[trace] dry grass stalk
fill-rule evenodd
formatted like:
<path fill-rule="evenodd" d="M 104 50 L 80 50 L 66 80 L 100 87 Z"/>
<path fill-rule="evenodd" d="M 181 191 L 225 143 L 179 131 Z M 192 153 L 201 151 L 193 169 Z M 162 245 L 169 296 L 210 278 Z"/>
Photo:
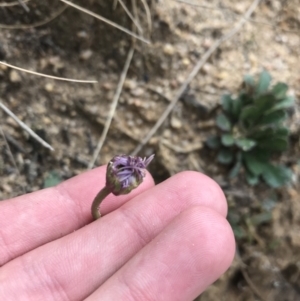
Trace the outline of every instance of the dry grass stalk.
<path fill-rule="evenodd" d="M 8 3 L 4 2 L 5 3 L 0 3 L 0 7 L 10 7 L 18 5 L 20 5 L 20 0 L 19 0 L 17 1 L 16 1 Z M 24 4 L 30 1 L 31 0 L 22 0 L 23 4 Z"/>
<path fill-rule="evenodd" d="M 126 78 L 129 67 L 134 53 L 134 48 L 132 47 L 129 52 L 127 57 L 123 71 L 122 71 L 120 79 L 113 99 L 110 111 L 105 124 L 104 129 L 101 136 L 96 149 L 93 155 L 93 157 L 88 167 L 89 169 L 93 168 L 94 165 L 98 157 L 106 138 L 109 129 L 113 118 L 115 113 L 119 98 L 121 94 L 124 82 Z"/>
<path fill-rule="evenodd" d="M 91 80 L 81 80 L 65 78 L 53 76 L 41 73 L 40 73 L 33 71 L 21 68 L 10 64 L 0 61 L 0 65 L 1 64 L 8 67 L 24 72 L 31 74 L 40 76 L 57 80 L 72 82 L 81 83 L 96 83 L 99 81 Z"/>
<path fill-rule="evenodd" d="M 10 25 L 0 24 L 0 29 L 11 29 L 11 30 L 15 29 L 19 29 L 24 30 L 38 27 L 43 26 L 49 23 L 55 19 L 63 13 L 68 7 L 69 6 L 65 5 L 54 13 L 53 15 L 46 19 L 39 22 L 34 23 L 29 25 Z"/>
<path fill-rule="evenodd" d="M 1 102 L 0 103 L 0 108 L 12 118 L 17 122 L 17 124 L 27 132 L 28 132 L 30 136 L 31 136 L 41 144 L 45 147 L 53 151 L 54 149 L 54 148 L 40 137 L 30 128 L 23 122 L 10 110 Z"/>
<path fill-rule="evenodd" d="M 66 0 L 59 0 L 62 2 L 78 10 L 104 22 L 122 31 L 135 38 L 148 44 L 150 44 L 150 41 L 138 35 L 137 35 L 131 31 L 111 21 L 93 12 L 75 4 Z"/>

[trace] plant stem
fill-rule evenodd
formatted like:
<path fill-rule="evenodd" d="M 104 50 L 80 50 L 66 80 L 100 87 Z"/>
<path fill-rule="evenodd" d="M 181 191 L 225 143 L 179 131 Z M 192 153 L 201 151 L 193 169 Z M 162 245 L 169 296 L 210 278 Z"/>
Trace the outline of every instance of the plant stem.
<path fill-rule="evenodd" d="M 101 203 L 110 193 L 109 189 L 106 186 L 102 189 L 101 189 L 94 199 L 94 200 L 91 207 L 91 212 L 94 219 L 95 220 L 99 219 L 101 217 L 100 208 L 99 208 Z"/>

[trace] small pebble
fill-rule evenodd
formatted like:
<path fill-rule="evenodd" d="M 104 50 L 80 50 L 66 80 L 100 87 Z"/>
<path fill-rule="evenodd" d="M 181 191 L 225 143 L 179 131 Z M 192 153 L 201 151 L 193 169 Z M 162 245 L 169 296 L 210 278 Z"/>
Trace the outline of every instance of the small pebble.
<path fill-rule="evenodd" d="M 124 83 L 124 88 L 131 90 L 135 89 L 137 86 L 137 82 L 134 80 L 126 79 Z"/>
<path fill-rule="evenodd" d="M 88 37 L 88 36 L 87 32 L 83 30 L 84 31 L 81 31 L 77 32 L 77 37 L 83 39 L 87 39 Z"/>
<path fill-rule="evenodd" d="M 184 58 L 182 61 L 183 65 L 187 66 L 190 65 L 190 60 L 188 58 Z"/>
<path fill-rule="evenodd" d="M 19 74 L 16 70 L 11 70 L 9 74 L 9 78 L 11 82 L 16 83 L 22 82 L 20 81 L 22 80 L 20 75 Z"/>
<path fill-rule="evenodd" d="M 167 55 L 171 56 L 174 55 L 175 51 L 175 48 L 170 44 L 166 44 L 163 49 L 163 52 Z"/>
<path fill-rule="evenodd" d="M 172 128 L 176 129 L 180 129 L 182 127 L 182 123 L 180 119 L 174 116 L 171 118 L 171 124 Z"/>
<path fill-rule="evenodd" d="M 144 89 L 143 89 L 139 87 L 131 91 L 131 93 L 132 95 L 138 97 L 136 96 L 140 96 L 144 94 Z"/>
<path fill-rule="evenodd" d="M 89 49 L 85 50 L 80 53 L 80 59 L 85 60 L 91 59 L 89 58 L 92 56 L 93 52 Z"/>
<path fill-rule="evenodd" d="M 46 88 L 44 89 L 48 92 L 52 92 L 54 89 L 54 85 L 51 83 L 47 83 L 44 88 Z"/>

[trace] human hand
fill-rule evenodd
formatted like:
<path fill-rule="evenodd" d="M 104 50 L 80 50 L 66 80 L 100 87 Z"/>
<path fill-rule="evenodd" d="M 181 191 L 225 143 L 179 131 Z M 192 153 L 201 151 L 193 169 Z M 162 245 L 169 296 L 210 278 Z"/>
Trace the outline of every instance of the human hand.
<path fill-rule="evenodd" d="M 142 184 L 128 195 L 119 196 L 109 195 L 101 206 L 101 212 L 105 215 L 93 223 L 90 211 L 91 202 L 105 181 L 105 167 L 103 166 L 66 181 L 56 187 L 46 189 L 9 200 L 0 202 L 0 300 L 44 301 L 53 300 L 99 300 L 103 301 L 122 300 L 158 300 L 182 301 L 191 300 L 201 293 L 229 267 L 234 255 L 235 245 L 232 231 L 226 220 L 227 206 L 224 195 L 216 183 L 204 175 L 194 172 L 181 172 L 155 187 L 149 172 Z"/>

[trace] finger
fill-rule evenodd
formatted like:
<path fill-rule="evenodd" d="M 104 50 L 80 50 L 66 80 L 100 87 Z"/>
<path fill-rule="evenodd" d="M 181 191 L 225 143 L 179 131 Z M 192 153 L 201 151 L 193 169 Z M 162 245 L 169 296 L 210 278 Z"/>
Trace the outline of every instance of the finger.
<path fill-rule="evenodd" d="M 43 190 L 22 196 L 13 199 L 0 202 L 0 243 L 1 247 L 0 258 L 0 266 L 12 259 L 25 253 L 39 246 L 68 234 L 92 221 L 91 208 L 92 200 L 105 183 L 106 166 L 102 166 L 75 177 L 55 187 Z M 128 195 L 117 197 L 111 194 L 107 198 L 103 203 L 106 213 L 116 208 L 129 200 L 129 199 L 154 185 L 151 175 L 148 172 L 143 183 Z M 106 203 L 110 204 L 108 207 Z"/>
<path fill-rule="evenodd" d="M 22 296 L 25 290 L 15 288 L 25 288 L 29 295 L 34 294 L 39 301 L 50 289 L 56 301 L 66 295 L 72 300 L 81 300 L 91 293 L 122 266 L 136 253 L 155 237 L 161 231 L 181 212 L 191 206 L 198 205 L 209 207 L 218 212 L 225 217 L 226 213 L 226 201 L 224 195 L 218 185 L 211 179 L 201 174 L 194 172 L 183 172 L 152 188 L 135 197 L 120 208 L 97 221 L 67 236 L 39 248 L 9 263 L 0 270 L 0 281 L 3 293 L 7 295 L 17 293 Z"/>
<path fill-rule="evenodd" d="M 127 263 L 85 301 L 99 300 L 103 301 L 120 300 L 124 301 L 141 300 L 171 301 L 180 300 L 193 300 L 226 271 L 233 260 L 235 248 L 234 237 L 231 229 L 225 218 L 209 208 L 198 206 L 185 211 L 173 221 L 162 232 Z"/>

